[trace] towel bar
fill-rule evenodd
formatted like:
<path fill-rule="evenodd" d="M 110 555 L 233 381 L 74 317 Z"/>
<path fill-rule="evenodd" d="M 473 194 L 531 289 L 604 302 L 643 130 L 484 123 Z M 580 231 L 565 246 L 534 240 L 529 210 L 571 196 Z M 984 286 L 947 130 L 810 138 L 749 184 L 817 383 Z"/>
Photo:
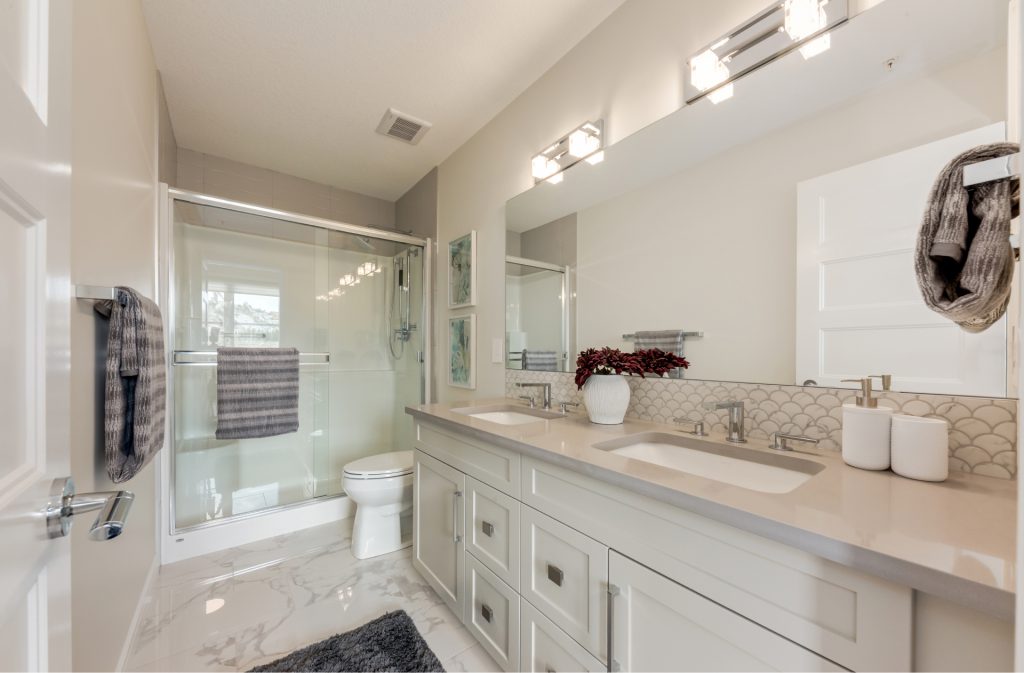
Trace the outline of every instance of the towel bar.
<path fill-rule="evenodd" d="M 172 354 L 172 365 L 179 366 L 217 366 L 217 351 L 211 351 L 175 350 Z M 330 363 L 330 353 L 324 352 L 313 352 L 311 353 L 299 353 L 300 365 L 304 366 L 311 365 L 321 365 Z M 305 357 L 306 361 L 302 361 Z"/>
<path fill-rule="evenodd" d="M 74 296 L 79 299 L 98 300 L 112 300 L 116 299 L 116 289 L 112 287 L 89 285 L 76 285 Z"/>
<path fill-rule="evenodd" d="M 964 166 L 963 171 L 963 186 L 971 186 L 993 181 L 1016 177 L 1019 178 L 1021 173 L 1021 152 L 986 160 Z"/>

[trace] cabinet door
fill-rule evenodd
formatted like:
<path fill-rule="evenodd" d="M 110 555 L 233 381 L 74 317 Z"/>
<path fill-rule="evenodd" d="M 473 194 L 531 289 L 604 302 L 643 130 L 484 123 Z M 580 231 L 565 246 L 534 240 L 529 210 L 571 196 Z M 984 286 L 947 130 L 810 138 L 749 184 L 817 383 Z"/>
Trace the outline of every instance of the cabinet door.
<path fill-rule="evenodd" d="M 520 627 L 520 596 L 471 554 L 467 553 L 465 613 L 462 620 L 469 631 L 504 671 L 518 671 Z"/>
<path fill-rule="evenodd" d="M 672 581 L 612 550 L 609 555 L 611 670 L 636 671 L 840 671 L 845 669 Z"/>
<path fill-rule="evenodd" d="M 465 474 L 417 450 L 414 460 L 414 565 L 457 616 L 463 614 L 464 570 L 464 510 Z"/>

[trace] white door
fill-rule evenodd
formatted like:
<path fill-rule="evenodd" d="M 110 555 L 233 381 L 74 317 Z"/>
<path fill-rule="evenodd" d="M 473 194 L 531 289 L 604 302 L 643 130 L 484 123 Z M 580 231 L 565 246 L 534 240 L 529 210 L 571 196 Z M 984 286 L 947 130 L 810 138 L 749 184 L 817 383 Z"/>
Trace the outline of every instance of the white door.
<path fill-rule="evenodd" d="M 69 475 L 68 430 L 69 321 L 70 77 L 71 6 L 69 0 L 3 0 L 0 4 L 0 310 L 5 326 L 0 332 L 0 602 L 0 670 L 70 670 L 70 575 L 69 538 L 48 539 L 43 515 L 53 480 Z"/>
<path fill-rule="evenodd" d="M 464 599 L 464 512 L 465 474 L 416 449 L 414 464 L 414 524 L 413 528 L 414 564 L 454 613 L 462 616 Z"/>
<path fill-rule="evenodd" d="M 612 647 L 609 652 L 612 671 L 840 671 L 845 669 L 782 637 L 612 550 L 609 554 L 609 583 L 612 588 L 609 614 Z"/>
<path fill-rule="evenodd" d="M 945 164 L 958 154 L 977 145 L 1004 140 L 1005 124 L 998 123 L 802 182 L 798 186 L 796 370 L 797 385 L 809 379 L 822 386 L 847 386 L 839 380 L 889 372 L 894 376 L 894 390 L 961 395 L 1006 396 L 1006 317 L 981 334 L 971 334 L 927 308 L 920 296 L 914 272 L 914 251 L 917 233 L 933 181 Z"/>

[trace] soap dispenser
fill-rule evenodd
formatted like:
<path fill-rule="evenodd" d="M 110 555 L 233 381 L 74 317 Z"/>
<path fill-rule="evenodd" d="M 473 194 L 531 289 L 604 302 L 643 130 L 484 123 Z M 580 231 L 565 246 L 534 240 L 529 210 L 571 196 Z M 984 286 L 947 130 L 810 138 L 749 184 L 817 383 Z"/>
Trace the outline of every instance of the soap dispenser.
<path fill-rule="evenodd" d="M 891 429 L 893 410 L 886 407 L 878 407 L 877 401 L 872 395 L 872 377 L 867 377 L 860 379 L 846 379 L 842 381 L 860 383 L 862 393 L 856 397 L 856 404 L 844 404 L 842 415 L 842 459 L 848 464 L 855 467 L 872 470 L 885 470 L 890 467 L 891 457 Z"/>

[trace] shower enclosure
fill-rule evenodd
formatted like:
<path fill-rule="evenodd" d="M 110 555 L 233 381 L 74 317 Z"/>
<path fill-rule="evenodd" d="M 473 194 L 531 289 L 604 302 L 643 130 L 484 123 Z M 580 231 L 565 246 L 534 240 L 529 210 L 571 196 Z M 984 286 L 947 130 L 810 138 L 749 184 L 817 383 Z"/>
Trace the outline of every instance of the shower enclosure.
<path fill-rule="evenodd" d="M 404 414 L 405 405 L 426 401 L 425 267 L 429 262 L 428 239 L 290 214 L 169 189 L 166 244 L 172 252 L 168 265 L 170 380 L 173 407 L 169 432 L 169 533 L 173 535 L 297 507 L 342 495 L 342 469 L 346 463 L 367 455 L 412 448 L 412 425 Z M 237 440 L 216 440 L 216 348 L 221 347 L 296 347 L 300 353 L 299 431 L 275 437 Z"/>

